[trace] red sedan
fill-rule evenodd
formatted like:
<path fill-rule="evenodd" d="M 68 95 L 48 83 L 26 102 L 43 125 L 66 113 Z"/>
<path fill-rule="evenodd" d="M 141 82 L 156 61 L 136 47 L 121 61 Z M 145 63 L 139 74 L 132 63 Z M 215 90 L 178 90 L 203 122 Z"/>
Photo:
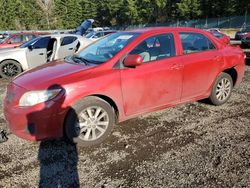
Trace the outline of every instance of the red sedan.
<path fill-rule="evenodd" d="M 110 133 L 114 124 L 143 114 L 179 104 L 207 98 L 215 105 L 223 105 L 229 98 L 233 88 L 240 83 L 244 74 L 245 64 L 245 58 L 243 52 L 240 48 L 227 45 L 214 37 L 209 32 L 191 28 L 163 28 L 152 28 L 114 33 L 88 46 L 76 55 L 38 67 L 24 73 L 11 81 L 7 88 L 6 96 L 4 102 L 4 113 L 8 124 L 11 131 L 18 136 L 30 140 L 41 140 L 61 137 L 65 134 L 70 140 L 85 146 L 90 146 L 102 142 Z"/>
<path fill-rule="evenodd" d="M 15 33 L 10 35 L 2 41 L 0 43 L 0 49 L 3 48 L 11 48 L 19 46 L 24 43 L 44 33 L 28 32 L 22 32 L 20 33 Z"/>

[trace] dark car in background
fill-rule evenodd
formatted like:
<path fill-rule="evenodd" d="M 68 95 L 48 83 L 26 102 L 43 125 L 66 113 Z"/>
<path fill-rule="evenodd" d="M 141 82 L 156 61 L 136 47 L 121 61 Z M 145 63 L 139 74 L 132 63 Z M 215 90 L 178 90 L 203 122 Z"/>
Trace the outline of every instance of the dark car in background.
<path fill-rule="evenodd" d="M 5 38 L 1 41 L 0 42 L 0 49 L 3 48 L 11 48 L 19 46 L 24 43 L 30 40 L 35 38 L 40 35 L 49 34 L 47 33 L 31 32 L 22 32 L 18 33 L 14 33 L 9 35 L 9 36 Z"/>
<path fill-rule="evenodd" d="M 250 34 L 250 26 L 246 26 L 248 27 L 245 27 L 239 31 L 237 32 L 236 32 L 235 36 L 235 40 L 241 40 L 243 36 L 247 35 L 245 34 Z"/>
<path fill-rule="evenodd" d="M 242 37 L 241 42 L 241 46 L 244 48 L 250 47 L 250 33 L 246 34 Z"/>

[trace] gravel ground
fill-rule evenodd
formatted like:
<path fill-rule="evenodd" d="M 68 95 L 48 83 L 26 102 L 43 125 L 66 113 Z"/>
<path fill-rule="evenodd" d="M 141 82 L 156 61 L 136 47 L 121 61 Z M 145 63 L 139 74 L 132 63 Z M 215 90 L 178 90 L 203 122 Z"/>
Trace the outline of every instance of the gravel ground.
<path fill-rule="evenodd" d="M 229 101 L 225 105 L 216 107 L 205 103 L 197 102 L 178 106 L 127 121 L 116 126 L 108 140 L 99 146 L 92 148 L 83 148 L 67 144 L 63 140 L 40 142 L 31 142 L 20 139 L 10 133 L 8 141 L 0 144 L 0 187 L 80 187 L 128 187 L 250 187 L 250 89 L 250 66 L 247 67 L 244 79 L 240 87 L 235 89 Z M 7 82 L 0 79 L 0 97 L 3 98 L 3 87 Z M 2 112 L 0 110 L 0 129 L 4 129 L 5 125 Z"/>

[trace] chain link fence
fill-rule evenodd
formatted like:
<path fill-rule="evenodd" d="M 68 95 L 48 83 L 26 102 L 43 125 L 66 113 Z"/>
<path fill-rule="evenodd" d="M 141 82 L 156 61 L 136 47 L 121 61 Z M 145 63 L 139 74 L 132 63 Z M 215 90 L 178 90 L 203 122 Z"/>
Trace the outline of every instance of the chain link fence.
<path fill-rule="evenodd" d="M 204 29 L 213 28 L 221 28 L 225 29 L 230 28 L 241 28 L 246 26 L 250 26 L 250 15 L 247 15 L 243 16 L 232 16 L 228 17 L 208 18 L 204 19 L 188 20 L 177 20 L 172 22 L 160 23 L 145 24 L 135 25 L 128 25 L 111 27 L 114 29 L 120 30 L 131 29 L 147 27 L 167 26 L 182 27 L 192 27 Z"/>

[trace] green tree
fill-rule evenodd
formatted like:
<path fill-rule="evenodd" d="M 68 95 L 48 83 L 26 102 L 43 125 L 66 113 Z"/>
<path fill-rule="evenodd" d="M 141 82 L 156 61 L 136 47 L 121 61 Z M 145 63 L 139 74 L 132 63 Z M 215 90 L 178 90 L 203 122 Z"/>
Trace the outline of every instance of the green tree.
<path fill-rule="evenodd" d="M 194 19 L 199 17 L 202 13 L 202 11 L 200 9 L 200 2 L 197 0 L 181 0 L 180 3 L 177 3 L 177 12 L 178 12 L 180 17 L 184 19 Z"/>
<path fill-rule="evenodd" d="M 119 10 L 118 17 L 118 24 L 122 25 L 137 24 L 139 23 L 139 18 L 135 0 L 123 0 L 122 4 Z"/>

